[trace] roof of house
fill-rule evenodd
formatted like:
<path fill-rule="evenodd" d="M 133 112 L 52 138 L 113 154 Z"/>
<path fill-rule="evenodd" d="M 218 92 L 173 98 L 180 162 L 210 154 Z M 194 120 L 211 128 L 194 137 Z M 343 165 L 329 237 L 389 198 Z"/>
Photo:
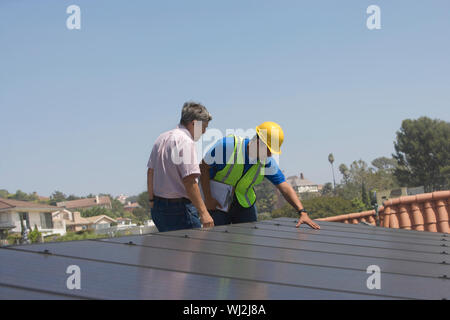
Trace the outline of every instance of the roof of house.
<path fill-rule="evenodd" d="M 215 227 L 211 229 L 183 230 L 139 236 L 9 247 L 0 249 L 0 260 L 9 262 L 0 264 L 2 279 L 0 286 L 0 299 L 30 297 L 34 299 L 53 297 L 71 299 L 202 299 L 239 300 L 268 299 L 450 299 L 449 255 L 443 254 L 448 248 L 442 247 L 443 240 L 448 240 L 448 236 L 444 234 L 327 222 L 320 222 L 321 230 L 313 230 L 303 224 L 299 229 L 295 227 L 297 220 L 292 218 L 280 218 L 274 220 Z M 68 291 L 66 286 L 67 274 L 60 272 L 70 265 L 77 265 L 82 271 L 83 277 L 91 280 L 83 282 L 83 290 Z M 367 287 L 371 266 L 378 266 L 381 270 L 381 288 L 375 291 Z M 11 288 L 21 289 L 12 292 Z"/>
<path fill-rule="evenodd" d="M 450 233 L 449 217 L 450 209 L 450 190 L 430 193 L 407 196 L 385 201 L 379 209 L 380 225 L 387 228 L 391 228 L 433 232 Z M 375 224 L 376 215 L 375 210 L 371 210 L 358 213 L 354 213 L 330 217 L 318 220 L 322 221 L 339 222 L 354 224 L 365 222 Z"/>
<path fill-rule="evenodd" d="M 301 179 L 300 177 L 296 176 L 291 176 L 286 179 L 289 184 L 293 187 L 310 186 L 317 186 L 317 184 L 305 178 L 306 179 Z"/>
<path fill-rule="evenodd" d="M 96 223 L 102 219 L 106 219 L 111 221 L 112 222 L 117 222 L 116 220 L 106 215 L 100 215 L 98 216 L 87 217 L 83 218 L 95 224 Z"/>
<path fill-rule="evenodd" d="M 133 219 L 129 218 L 120 217 L 115 220 L 119 221 L 130 221 Z"/>
<path fill-rule="evenodd" d="M 105 204 L 110 205 L 111 203 L 110 198 L 107 196 L 100 196 L 99 198 L 98 196 L 98 201 L 97 203 L 97 198 L 90 198 L 75 200 L 60 202 L 56 203 L 58 207 L 62 207 L 70 209 L 81 208 L 91 207 L 105 205 Z"/>
<path fill-rule="evenodd" d="M 8 199 L 0 198 L 0 209 L 24 208 L 48 209 L 59 210 L 59 208 L 54 206 L 28 201 L 19 201 L 21 200 Z"/>
<path fill-rule="evenodd" d="M 133 203 L 131 203 L 124 205 L 124 208 L 137 208 L 142 207 L 138 204 L 140 203 L 135 202 Z"/>
<path fill-rule="evenodd" d="M 85 225 L 90 225 L 94 223 L 86 218 L 80 217 L 75 221 L 66 220 L 66 225 L 70 226 L 73 225 L 80 225 L 78 226 Z"/>

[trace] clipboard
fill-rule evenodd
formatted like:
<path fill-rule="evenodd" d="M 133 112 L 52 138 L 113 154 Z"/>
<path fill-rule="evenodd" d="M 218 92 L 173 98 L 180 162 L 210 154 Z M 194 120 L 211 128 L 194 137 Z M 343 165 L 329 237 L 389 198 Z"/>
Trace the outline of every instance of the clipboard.
<path fill-rule="evenodd" d="M 224 212 L 228 212 L 230 208 L 233 198 L 233 186 L 218 182 L 214 180 L 210 180 L 210 182 L 211 196 L 217 200 L 222 207 L 217 207 L 216 209 Z M 205 199 L 202 188 L 201 183 L 199 185 L 202 198 L 205 202 Z"/>

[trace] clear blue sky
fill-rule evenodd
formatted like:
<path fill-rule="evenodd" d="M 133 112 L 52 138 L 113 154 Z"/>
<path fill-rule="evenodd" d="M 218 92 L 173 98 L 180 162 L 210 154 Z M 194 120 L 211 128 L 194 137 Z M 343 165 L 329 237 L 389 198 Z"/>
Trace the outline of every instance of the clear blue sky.
<path fill-rule="evenodd" d="M 302 173 L 317 184 L 332 181 L 327 155 L 334 152 L 337 165 L 362 159 L 368 162 L 379 156 L 389 156 L 393 151 L 393 141 L 403 119 L 424 116 L 449 121 L 450 83 L 450 1 L 350 0 L 345 1 L 253 0 L 100 1 L 96 0 L 0 0 L 0 133 L 2 144 L 0 151 L 0 188 L 50 195 L 55 189 L 70 194 L 85 195 L 89 193 L 136 194 L 146 189 L 146 165 L 153 142 L 160 133 L 174 127 L 179 120 L 181 107 L 184 101 L 193 99 L 204 103 L 213 115 L 212 127 L 224 130 L 228 128 L 251 128 L 264 121 L 276 121 L 283 126 L 286 136 L 280 165 L 287 175 Z M 381 6 L 382 30 L 369 31 L 366 26 L 366 8 L 372 4 Z M 71 3 L 81 6 L 81 30 L 66 29 L 66 9 Z"/>

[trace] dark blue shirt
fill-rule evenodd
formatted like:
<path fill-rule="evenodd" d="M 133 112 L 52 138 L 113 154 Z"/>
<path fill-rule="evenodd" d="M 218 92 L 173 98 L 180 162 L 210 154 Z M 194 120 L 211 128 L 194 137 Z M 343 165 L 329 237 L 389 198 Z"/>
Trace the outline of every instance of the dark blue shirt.
<path fill-rule="evenodd" d="M 234 148 L 235 141 L 234 137 L 226 137 L 217 142 L 205 155 L 204 160 L 206 163 L 210 165 L 210 178 L 212 179 L 215 177 L 216 173 L 224 169 L 233 152 Z M 266 178 L 274 185 L 278 185 L 286 181 L 284 174 L 280 170 L 276 161 L 272 157 L 268 157 L 266 160 L 265 170 L 264 173 Z M 248 144 L 250 140 L 248 139 L 244 139 L 244 154 L 245 152 L 244 175 L 255 163 L 255 161 L 250 162 L 249 155 L 247 149 Z M 222 161 L 218 161 L 221 159 L 215 159 L 218 148 L 222 148 L 222 153 L 223 157 Z"/>

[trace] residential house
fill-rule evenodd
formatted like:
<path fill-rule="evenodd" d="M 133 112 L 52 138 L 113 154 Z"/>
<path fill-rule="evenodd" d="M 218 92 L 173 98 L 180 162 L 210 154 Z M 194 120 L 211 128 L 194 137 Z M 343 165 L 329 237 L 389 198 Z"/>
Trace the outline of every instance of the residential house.
<path fill-rule="evenodd" d="M 117 218 L 117 226 L 119 229 L 135 227 L 138 225 L 132 223 L 132 219 L 128 218 Z"/>
<path fill-rule="evenodd" d="M 120 195 L 116 197 L 116 201 L 117 199 L 120 203 L 121 202 L 124 206 L 128 197 L 126 195 L 122 194 L 120 194 Z"/>
<path fill-rule="evenodd" d="M 65 234 L 65 227 L 64 223 L 59 221 L 54 222 L 52 218 L 52 213 L 61 209 L 54 206 L 32 202 L 0 198 L 0 224 L 3 230 L 7 229 L 11 232 L 15 232 L 19 233 L 22 232 L 21 225 L 21 219 L 25 227 L 30 230 L 33 230 L 36 225 L 39 231 L 45 234 Z"/>
<path fill-rule="evenodd" d="M 64 209 L 53 213 L 52 215 L 53 219 L 53 221 L 61 221 L 65 224 L 66 228 L 66 231 L 71 232 L 76 232 L 84 230 L 87 230 L 91 222 L 81 217 L 80 212 L 72 212 L 66 209 Z"/>
<path fill-rule="evenodd" d="M 106 229 L 111 227 L 113 223 L 118 224 L 116 220 L 106 215 L 102 215 L 98 216 L 90 217 L 83 218 L 91 222 L 90 226 L 89 227 L 90 229 L 97 230 Z"/>
<path fill-rule="evenodd" d="M 137 202 L 133 203 L 129 202 L 124 206 L 124 210 L 128 212 L 132 212 L 133 210 L 137 208 L 141 208 L 141 207 Z"/>
<path fill-rule="evenodd" d="M 67 231 L 76 232 L 87 230 L 97 230 L 111 227 L 111 223 L 117 223 L 116 220 L 108 216 L 104 215 L 89 217 L 81 217 L 80 212 L 71 212 L 65 209 L 53 213 L 53 221 L 64 221 Z"/>
<path fill-rule="evenodd" d="M 286 179 L 287 181 L 293 188 L 298 194 L 305 193 L 319 193 L 319 185 L 309 180 L 304 177 L 303 173 L 302 173 L 298 176 L 293 176 L 289 177 Z"/>
<path fill-rule="evenodd" d="M 80 209 L 88 209 L 92 208 L 97 207 L 108 209 L 112 209 L 111 199 L 107 196 L 97 196 L 94 198 L 89 198 L 69 201 L 59 202 L 57 203 L 57 207 L 71 210 Z"/>

